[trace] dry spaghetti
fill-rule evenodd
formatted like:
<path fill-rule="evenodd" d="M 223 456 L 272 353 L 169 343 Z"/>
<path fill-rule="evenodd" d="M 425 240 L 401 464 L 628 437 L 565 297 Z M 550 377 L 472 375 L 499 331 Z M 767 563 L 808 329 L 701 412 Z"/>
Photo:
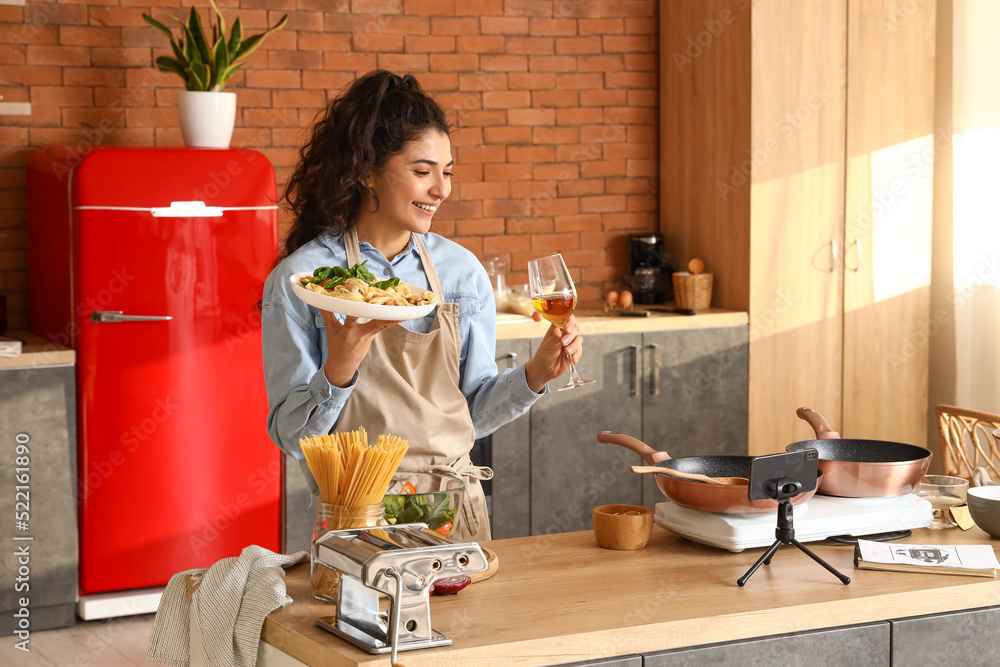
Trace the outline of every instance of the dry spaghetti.
<path fill-rule="evenodd" d="M 319 490 L 324 503 L 335 505 L 358 507 L 380 503 L 408 447 L 407 441 L 396 436 L 379 435 L 375 445 L 369 445 L 366 431 L 362 428 L 355 431 L 318 435 L 300 440 L 300 445 Z"/>

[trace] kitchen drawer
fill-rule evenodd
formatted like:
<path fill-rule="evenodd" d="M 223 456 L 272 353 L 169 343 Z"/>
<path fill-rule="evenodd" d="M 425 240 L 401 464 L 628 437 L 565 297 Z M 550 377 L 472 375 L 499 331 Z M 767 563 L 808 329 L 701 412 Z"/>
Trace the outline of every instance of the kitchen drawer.
<path fill-rule="evenodd" d="M 568 373 L 550 382 L 551 393 L 535 403 L 530 412 L 531 530 L 533 535 L 592 529 L 591 511 L 594 506 L 606 504 L 641 504 L 641 476 L 630 473 L 629 466 L 643 463 L 639 456 L 620 447 L 599 443 L 596 437 L 599 430 L 611 430 L 635 435 L 640 434 L 642 399 L 638 390 L 642 335 L 638 333 L 590 335 L 585 339 L 585 352 L 577 369 L 582 378 L 597 380 L 592 384 L 566 391 L 555 391 L 567 383 Z M 533 352 L 540 341 L 532 340 Z"/>
<path fill-rule="evenodd" d="M 642 439 L 654 448 L 666 450 L 673 456 L 747 454 L 748 395 L 748 327 L 744 325 L 587 335 L 579 373 L 598 382 L 566 392 L 554 391 L 566 382 L 567 375 L 548 383 L 553 391 L 535 404 L 527 415 L 506 425 L 488 437 L 496 476 L 492 482 L 493 539 L 591 529 L 591 508 L 610 503 L 642 504 L 651 507 L 664 499 L 651 475 L 632 475 L 628 466 L 643 463 L 641 457 L 620 447 L 596 442 L 597 431 L 613 430 Z M 504 339 L 497 342 L 497 362 L 500 369 L 508 368 L 511 353 L 517 353 L 517 364 L 525 362 L 541 339 Z"/>
<path fill-rule="evenodd" d="M 748 445 L 749 327 L 743 325 L 643 333 L 642 412 L 642 431 L 631 434 L 638 437 L 655 449 L 666 451 L 673 457 L 720 455 L 747 455 Z M 643 475 L 643 504 L 651 508 L 664 499 L 652 475 Z"/>
<path fill-rule="evenodd" d="M 996 641 L 1000 633 L 1000 606 L 973 610 L 900 619 L 890 621 L 892 637 L 892 664 L 897 666 L 918 665 L 960 665 L 964 667 L 1000 665 L 1000 644 Z"/>
<path fill-rule="evenodd" d="M 811 667 L 888 667 L 890 663 L 890 628 L 887 622 L 792 634 L 771 636 L 759 639 L 695 647 L 643 655 L 643 667 L 700 667 L 710 665 L 807 665 Z M 935 664 L 919 660 L 914 662 L 894 663 L 904 665 Z"/>
<path fill-rule="evenodd" d="M 623 656 L 611 658 L 604 658 L 581 662 L 565 663 L 561 663 L 554 667 L 643 667 L 643 657 L 636 655 L 632 656 Z"/>

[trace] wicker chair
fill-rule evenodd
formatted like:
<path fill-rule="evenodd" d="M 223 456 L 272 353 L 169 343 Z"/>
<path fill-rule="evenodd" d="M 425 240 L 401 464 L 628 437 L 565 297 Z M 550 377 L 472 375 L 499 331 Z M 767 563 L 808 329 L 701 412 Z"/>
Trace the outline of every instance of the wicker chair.
<path fill-rule="evenodd" d="M 993 432 L 1000 428 L 1000 415 L 964 409 L 948 405 L 936 405 L 935 409 L 937 416 L 943 470 L 943 474 L 971 479 L 974 468 L 984 467 L 995 481 L 1000 476 L 1000 440 Z"/>

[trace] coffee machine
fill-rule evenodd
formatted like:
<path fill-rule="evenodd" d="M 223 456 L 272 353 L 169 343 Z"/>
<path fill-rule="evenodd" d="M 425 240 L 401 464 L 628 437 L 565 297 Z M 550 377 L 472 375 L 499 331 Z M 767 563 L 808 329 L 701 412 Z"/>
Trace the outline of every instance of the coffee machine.
<path fill-rule="evenodd" d="M 672 266 L 665 261 L 667 256 L 664 251 L 664 235 L 657 233 L 628 234 L 628 242 L 631 270 L 630 288 L 633 294 L 633 299 L 636 304 L 661 304 L 674 298 L 671 280 Z"/>

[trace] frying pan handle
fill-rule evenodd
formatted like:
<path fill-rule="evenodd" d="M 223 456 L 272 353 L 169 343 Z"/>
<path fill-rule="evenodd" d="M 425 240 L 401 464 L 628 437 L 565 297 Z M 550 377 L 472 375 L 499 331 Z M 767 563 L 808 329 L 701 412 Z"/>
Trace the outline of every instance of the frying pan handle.
<path fill-rule="evenodd" d="M 656 463 L 670 459 L 669 453 L 658 451 L 653 449 L 645 443 L 633 437 L 621 433 L 610 431 L 601 431 L 596 435 L 599 442 L 621 446 L 631 450 L 638 454 L 650 465 L 655 465 Z"/>
<path fill-rule="evenodd" d="M 840 439 L 840 433 L 833 431 L 823 416 L 810 408 L 802 407 L 797 410 L 797 416 L 808 423 L 812 427 L 815 432 L 817 439 Z"/>

